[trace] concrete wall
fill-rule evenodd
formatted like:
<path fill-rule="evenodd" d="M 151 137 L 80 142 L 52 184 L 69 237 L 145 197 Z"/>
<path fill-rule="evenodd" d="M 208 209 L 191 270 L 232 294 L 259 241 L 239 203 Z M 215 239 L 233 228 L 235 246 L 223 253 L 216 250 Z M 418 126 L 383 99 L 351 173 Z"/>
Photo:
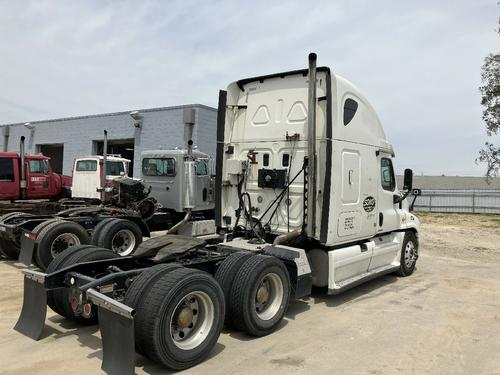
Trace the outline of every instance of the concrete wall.
<path fill-rule="evenodd" d="M 76 157 L 93 154 L 93 141 L 101 141 L 103 137 L 103 130 L 107 129 L 109 140 L 130 139 L 135 139 L 134 156 L 134 176 L 140 176 L 141 163 L 140 154 L 144 150 L 184 147 L 184 135 L 183 112 L 184 108 L 196 108 L 196 123 L 193 136 L 195 145 L 199 150 L 208 154 L 215 158 L 216 148 L 216 121 L 217 113 L 216 109 L 201 105 L 187 105 L 183 106 L 138 110 L 143 117 L 142 129 L 134 128 L 134 120 L 129 116 L 130 111 L 98 115 L 42 121 L 32 121 L 33 130 L 26 128 L 23 123 L 3 125 L 1 127 L 10 126 L 7 151 L 18 151 L 20 138 L 23 134 L 26 138 L 26 149 L 29 154 L 37 151 L 36 145 L 62 143 L 64 147 L 63 173 L 71 176 L 73 160 Z M 6 132 L 2 131 L 2 135 Z"/>

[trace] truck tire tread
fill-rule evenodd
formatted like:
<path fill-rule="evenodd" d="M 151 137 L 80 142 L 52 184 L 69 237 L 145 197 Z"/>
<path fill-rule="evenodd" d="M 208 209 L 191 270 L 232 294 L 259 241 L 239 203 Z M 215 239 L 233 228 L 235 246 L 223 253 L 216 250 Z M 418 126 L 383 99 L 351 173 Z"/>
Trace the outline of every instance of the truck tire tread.
<path fill-rule="evenodd" d="M 221 263 L 214 276 L 217 281 L 223 290 L 226 306 L 227 307 L 230 305 L 229 298 L 230 300 L 231 289 L 236 275 L 239 270 L 249 257 L 253 256 L 254 254 L 250 252 L 237 252 L 230 255 Z M 231 321 L 229 308 L 226 309 L 225 320 L 225 324 L 229 326 L 232 322 Z"/>
<path fill-rule="evenodd" d="M 232 321 L 235 327 L 253 336 L 260 337 L 273 332 L 283 317 L 288 306 L 290 295 L 290 281 L 288 272 L 284 264 L 277 258 L 271 256 L 261 255 L 257 255 L 248 259 L 240 268 L 236 276 L 231 290 L 230 303 L 229 308 Z M 283 301 L 280 309 L 273 318 L 268 321 L 262 321 L 255 316 L 256 312 L 251 309 L 254 298 L 253 292 L 257 281 L 266 271 L 271 269 L 276 273 L 281 274 L 283 286 Z"/>

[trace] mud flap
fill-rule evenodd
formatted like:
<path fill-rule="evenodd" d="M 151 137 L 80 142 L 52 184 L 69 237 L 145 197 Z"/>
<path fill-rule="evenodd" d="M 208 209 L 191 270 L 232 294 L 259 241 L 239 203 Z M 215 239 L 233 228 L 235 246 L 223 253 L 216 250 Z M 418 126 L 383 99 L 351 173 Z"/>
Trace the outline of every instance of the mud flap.
<path fill-rule="evenodd" d="M 14 328 L 17 331 L 35 340 L 39 340 L 41 338 L 45 324 L 47 308 L 47 296 L 44 284 L 26 275 L 24 276 L 24 291 L 23 304 L 21 314 Z"/>
<path fill-rule="evenodd" d="M 98 308 L 99 327 L 101 334 L 103 351 L 102 370 L 108 374 L 113 375 L 127 375 L 135 373 L 135 345 L 134 328 L 133 309 L 106 296 L 90 288 L 86 293 L 90 299 Z"/>
<path fill-rule="evenodd" d="M 99 327 L 101 332 L 103 351 L 102 370 L 108 374 L 113 375 L 117 375 L 121 374 L 126 375 L 135 373 L 135 351 L 134 328 L 134 320 L 129 318 L 124 317 L 106 309 L 98 306 Z"/>
<path fill-rule="evenodd" d="M 20 262 L 28 266 L 32 264 L 34 251 L 36 242 L 36 234 L 27 231 L 23 231 L 21 235 L 21 240 L 20 242 L 21 246 L 19 258 L 19 262 Z"/>

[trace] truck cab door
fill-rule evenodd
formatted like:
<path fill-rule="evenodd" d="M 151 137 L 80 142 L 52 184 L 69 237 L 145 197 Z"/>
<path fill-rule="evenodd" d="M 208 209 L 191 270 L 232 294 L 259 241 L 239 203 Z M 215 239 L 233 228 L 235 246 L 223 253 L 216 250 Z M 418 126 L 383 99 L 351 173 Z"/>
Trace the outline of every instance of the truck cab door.
<path fill-rule="evenodd" d="M 20 198 L 19 181 L 19 172 L 18 159 L 9 157 L 7 158 L 0 158 L 0 200 L 14 200 Z"/>
<path fill-rule="evenodd" d="M 379 177 L 378 196 L 378 201 L 377 205 L 378 209 L 377 230 L 378 238 L 376 238 L 373 254 L 369 269 L 372 270 L 389 265 L 394 262 L 400 244 L 394 242 L 390 233 L 399 228 L 399 216 L 397 210 L 398 206 L 394 201 L 394 196 L 397 192 L 395 175 L 391 155 L 387 153 L 380 152 L 378 156 Z M 382 234 L 389 234 L 383 237 Z"/>
<path fill-rule="evenodd" d="M 209 173 L 208 160 L 204 159 L 195 159 L 196 181 L 196 209 L 209 209 L 212 202 L 213 201 L 212 196 L 213 195 L 211 183 L 211 177 Z"/>
<path fill-rule="evenodd" d="M 27 173 L 26 179 L 27 181 L 27 198 L 49 198 L 55 196 L 55 188 L 51 170 L 47 159 L 31 159 L 27 161 L 26 169 Z"/>

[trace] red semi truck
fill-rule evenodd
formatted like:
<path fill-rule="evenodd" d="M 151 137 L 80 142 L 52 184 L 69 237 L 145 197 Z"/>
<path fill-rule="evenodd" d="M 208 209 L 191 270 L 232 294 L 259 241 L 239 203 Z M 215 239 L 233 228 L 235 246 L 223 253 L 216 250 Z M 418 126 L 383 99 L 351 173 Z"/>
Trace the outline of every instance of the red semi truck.
<path fill-rule="evenodd" d="M 0 200 L 18 200 L 41 199 L 57 199 L 71 196 L 71 189 L 72 177 L 61 175 L 53 172 L 50 162 L 50 158 L 42 155 L 26 155 L 24 152 L 24 137 L 21 137 L 21 143 L 20 152 L 0 152 Z"/>

